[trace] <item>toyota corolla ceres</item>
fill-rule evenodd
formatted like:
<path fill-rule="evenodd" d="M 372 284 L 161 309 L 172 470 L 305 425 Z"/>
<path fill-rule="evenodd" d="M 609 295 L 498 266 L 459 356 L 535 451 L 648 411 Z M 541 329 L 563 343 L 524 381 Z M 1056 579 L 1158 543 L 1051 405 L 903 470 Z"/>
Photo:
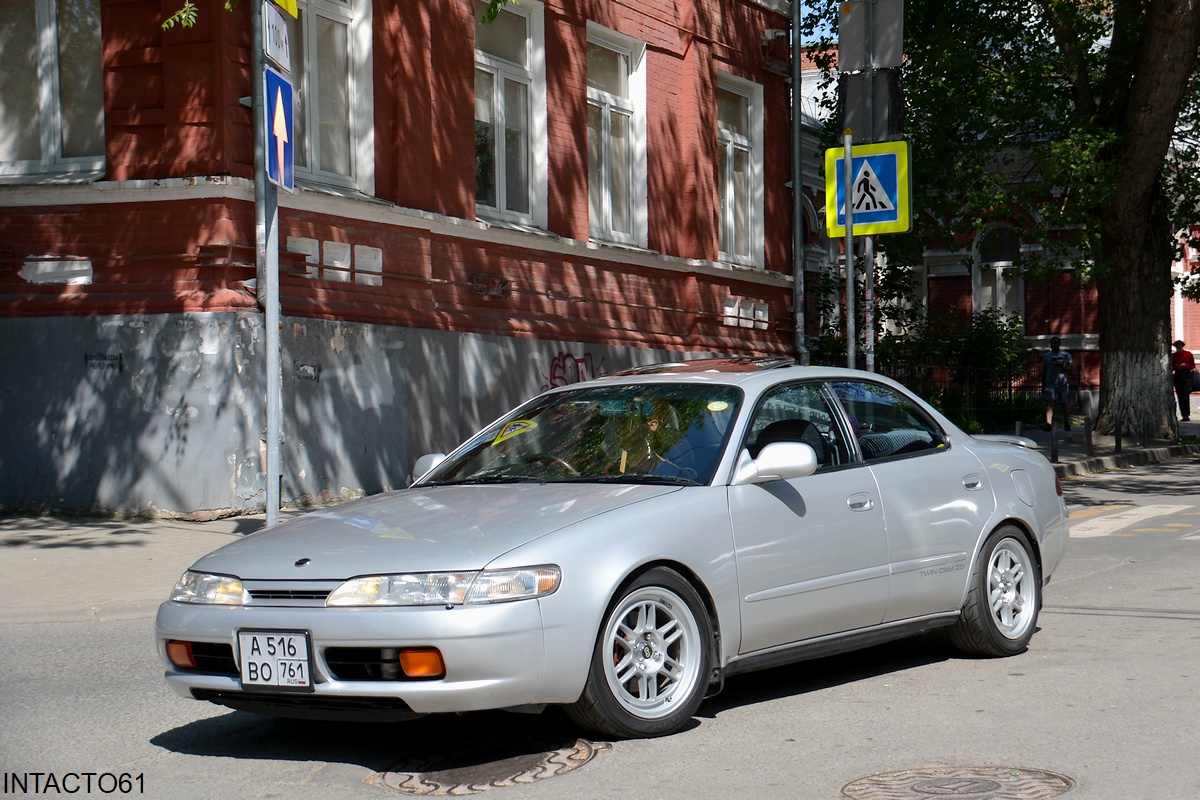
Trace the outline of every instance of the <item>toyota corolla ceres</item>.
<path fill-rule="evenodd" d="M 609 737 L 656 736 L 679 730 L 730 674 L 853 649 L 940 627 L 967 655 L 1002 656 L 1022 652 L 1034 632 L 1045 586 L 1067 545 L 1067 512 L 1053 468 L 1025 439 L 968 435 L 899 384 L 878 375 L 843 369 L 788 366 L 770 359 L 723 359 L 657 365 L 545 392 L 491 425 L 449 455 L 422 458 L 423 475 L 409 488 L 315 511 L 236 541 L 196 561 L 157 613 L 156 638 L 169 685 L 185 696 L 261 713 L 318 718 L 402 719 L 433 713 L 496 709 L 529 710 L 560 703 L 578 724 Z"/>

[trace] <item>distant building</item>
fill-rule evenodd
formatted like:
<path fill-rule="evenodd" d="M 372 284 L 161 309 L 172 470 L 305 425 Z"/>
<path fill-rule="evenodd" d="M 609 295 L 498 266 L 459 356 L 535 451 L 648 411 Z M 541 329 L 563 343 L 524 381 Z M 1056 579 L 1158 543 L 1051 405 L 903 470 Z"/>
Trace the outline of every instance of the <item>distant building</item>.
<path fill-rule="evenodd" d="M 995 219 L 980 237 L 964 241 L 927 243 L 923 261 L 916 265 L 914 302 L 924 310 L 930 324 L 941 324 L 951 317 L 967 321 L 979 310 L 992 309 L 1021 318 L 1029 347 L 1045 350 L 1052 336 L 1060 337 L 1063 348 L 1073 352 L 1075 359 L 1077 408 L 1094 414 L 1099 390 L 1100 348 L 1095 284 L 1078 280 L 1070 260 L 1064 260 L 1058 274 L 1046 283 L 1026 282 L 1021 271 L 1022 256 L 1041 247 L 1022 238 L 1022 231 L 1030 221 L 1018 219 Z M 810 63 L 804 75 L 805 92 L 815 106 L 821 95 L 822 73 Z M 819 238 L 829 249 L 829 264 L 844 262 L 843 242 Z M 821 196 L 816 199 L 818 208 L 824 203 L 824 183 L 815 183 Z M 814 116 L 822 119 L 829 112 L 814 108 Z M 886 236 L 878 249 L 886 251 Z"/>

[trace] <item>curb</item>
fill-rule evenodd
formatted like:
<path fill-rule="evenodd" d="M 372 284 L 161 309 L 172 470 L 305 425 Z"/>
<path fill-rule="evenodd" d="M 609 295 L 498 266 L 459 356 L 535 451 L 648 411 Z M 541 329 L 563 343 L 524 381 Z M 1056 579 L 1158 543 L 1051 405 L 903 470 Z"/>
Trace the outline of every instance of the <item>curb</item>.
<path fill-rule="evenodd" d="M 1103 471 L 1161 462 L 1178 457 L 1196 454 L 1200 454 L 1200 445 L 1187 444 L 1134 450 L 1102 456 L 1058 462 L 1052 464 L 1059 478 L 1083 475 Z"/>

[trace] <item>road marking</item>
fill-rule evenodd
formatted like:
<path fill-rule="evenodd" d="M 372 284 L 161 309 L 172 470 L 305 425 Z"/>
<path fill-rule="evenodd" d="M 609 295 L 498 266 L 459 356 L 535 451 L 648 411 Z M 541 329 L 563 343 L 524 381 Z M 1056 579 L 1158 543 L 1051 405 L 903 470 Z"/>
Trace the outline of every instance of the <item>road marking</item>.
<path fill-rule="evenodd" d="M 1178 514 L 1193 507 L 1185 505 L 1151 505 L 1139 507 L 1129 507 L 1117 513 L 1103 516 L 1095 515 L 1080 515 L 1081 521 L 1071 526 L 1070 538 L 1095 538 L 1113 535 L 1124 529 L 1155 517 L 1172 514 Z M 1113 506 L 1101 507 L 1108 511 Z M 1075 513 L 1070 516 L 1075 520 Z"/>
<path fill-rule="evenodd" d="M 1115 510 L 1119 510 L 1131 508 L 1131 504 L 1111 504 L 1085 507 L 1070 512 L 1069 517 L 1071 521 L 1095 517 L 1110 513 Z"/>

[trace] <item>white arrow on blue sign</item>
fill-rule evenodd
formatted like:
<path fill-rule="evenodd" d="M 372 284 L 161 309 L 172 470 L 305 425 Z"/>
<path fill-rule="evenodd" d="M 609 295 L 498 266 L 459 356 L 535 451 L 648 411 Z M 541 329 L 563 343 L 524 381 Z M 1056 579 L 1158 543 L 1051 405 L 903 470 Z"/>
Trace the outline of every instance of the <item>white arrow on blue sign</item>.
<path fill-rule="evenodd" d="M 266 162 L 268 180 L 289 191 L 294 190 L 294 136 L 293 131 L 294 109 L 294 96 L 292 84 L 278 72 L 268 66 L 265 70 L 266 137 L 267 145 Z"/>

